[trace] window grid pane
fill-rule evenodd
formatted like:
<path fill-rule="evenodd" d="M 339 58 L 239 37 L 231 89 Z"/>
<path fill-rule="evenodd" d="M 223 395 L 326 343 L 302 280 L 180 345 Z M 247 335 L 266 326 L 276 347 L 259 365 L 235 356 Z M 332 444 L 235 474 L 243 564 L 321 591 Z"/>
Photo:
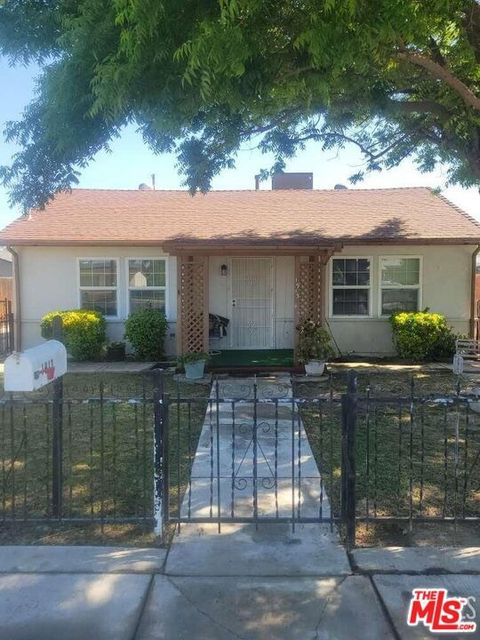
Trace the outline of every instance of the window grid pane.
<path fill-rule="evenodd" d="M 418 311 L 418 289 L 396 289 L 382 289 L 382 315 L 389 315 L 398 311 Z"/>
<path fill-rule="evenodd" d="M 156 289 L 151 290 L 146 289 L 142 290 L 130 290 L 130 314 L 138 310 L 146 308 L 152 308 L 157 309 L 165 313 L 165 291 Z"/>
<path fill-rule="evenodd" d="M 384 258 L 382 261 L 381 275 L 382 281 L 382 285 L 399 286 L 414 286 L 419 285 L 420 269 L 420 262 L 419 258 Z"/>
<path fill-rule="evenodd" d="M 85 289 L 81 291 L 81 308 L 91 310 L 98 311 L 106 316 L 117 316 L 117 309 L 116 290 Z"/>
<path fill-rule="evenodd" d="M 133 260 L 129 260 L 129 287 L 134 288 L 165 287 L 166 283 L 166 278 L 165 259 L 159 259 L 152 260 L 144 259 L 135 259 Z"/>
<path fill-rule="evenodd" d="M 358 288 L 356 289 L 334 289 L 333 294 L 333 315 L 369 315 L 369 289 L 364 289 Z"/>
<path fill-rule="evenodd" d="M 333 286 L 361 286 L 366 287 L 370 285 L 370 267 L 369 260 L 364 258 L 349 258 L 341 259 L 337 258 L 333 260 L 332 283 Z"/>
<path fill-rule="evenodd" d="M 368 316 L 370 312 L 370 260 L 367 258 L 334 258 L 332 264 L 332 315 L 337 316 Z"/>
<path fill-rule="evenodd" d="M 115 260 L 95 259 L 91 259 L 87 260 L 80 260 L 80 287 L 117 287 L 117 266 Z"/>

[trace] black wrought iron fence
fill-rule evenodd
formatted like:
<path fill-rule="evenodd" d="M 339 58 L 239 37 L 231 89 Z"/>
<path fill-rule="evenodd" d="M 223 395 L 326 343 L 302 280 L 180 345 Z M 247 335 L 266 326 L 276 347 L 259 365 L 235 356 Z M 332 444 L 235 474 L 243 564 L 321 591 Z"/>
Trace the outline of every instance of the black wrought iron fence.
<path fill-rule="evenodd" d="M 165 396 L 162 401 L 163 452 L 160 457 L 164 462 L 162 477 L 164 521 L 178 524 L 190 522 L 218 524 L 220 530 L 221 523 L 254 523 L 289 522 L 294 528 L 297 523 L 323 522 L 332 524 L 334 519 L 327 494 L 334 489 L 331 479 L 335 471 L 332 464 L 333 444 L 337 436 L 333 433 L 340 423 L 332 421 L 327 427 L 328 435 L 319 430 L 320 437 L 316 444 L 317 454 L 330 462 L 320 473 L 298 408 L 301 403 L 321 412 L 338 413 L 338 408 L 327 401 L 298 399 L 280 385 L 266 387 L 246 385 L 234 384 L 216 382 L 209 398 L 205 400 Z"/>
<path fill-rule="evenodd" d="M 410 393 L 402 396 L 389 394 L 380 395 L 372 394 L 368 387 L 365 393 L 357 394 L 355 377 L 351 377 L 348 391 L 343 397 L 342 502 L 348 542 L 353 545 L 355 538 L 355 522 L 406 522 L 411 529 L 419 522 L 453 522 L 478 520 L 480 516 L 480 399 L 475 393 L 461 391 L 460 386 L 451 392 L 423 395 L 417 394 L 412 380 Z"/>
<path fill-rule="evenodd" d="M 55 399 L 52 389 L 34 394 L 7 394 L 0 401 L 0 521 L 36 521 L 61 520 L 75 522 L 132 522 L 151 521 L 153 516 L 153 398 L 144 381 L 140 378 L 137 393 L 125 397 L 118 388 L 114 390 L 102 382 L 77 386 L 70 385 L 62 399 Z M 59 460 L 55 460 L 57 447 Z"/>
<path fill-rule="evenodd" d="M 253 397 L 232 396 L 217 386 L 200 412 L 205 411 L 204 421 L 197 419 L 195 429 L 191 429 L 189 415 L 193 409 L 192 400 L 179 397 L 165 397 L 167 448 L 164 457 L 167 461 L 164 519 L 171 522 L 288 522 L 294 525 L 301 522 L 339 523 L 349 545 L 355 544 L 356 523 L 405 523 L 411 528 L 422 522 L 447 522 L 474 521 L 480 519 L 480 398 L 470 389 L 455 388 L 455 379 L 449 378 L 451 390 L 427 394 L 421 383 L 415 384 L 414 377 L 399 393 L 377 389 L 375 380 L 360 377 L 361 393 L 357 389 L 356 376 L 350 375 L 348 388 L 337 379 L 323 384 L 323 392 L 313 384 L 296 385 L 294 396 L 263 397 L 257 388 Z"/>
<path fill-rule="evenodd" d="M 432 394 L 414 383 L 398 392 L 378 389 L 374 381 L 350 376 L 349 387 L 334 377 L 325 383 L 281 388 L 259 385 L 243 390 L 219 379 L 201 395 L 192 387 L 176 387 L 162 382 L 161 373 L 118 378 L 109 384 L 91 376 L 69 376 L 60 402 L 62 430 L 55 428 L 55 397 L 51 387 L 35 394 L 5 395 L 0 400 L 0 521 L 141 522 L 145 523 L 222 522 L 287 522 L 291 524 L 313 522 L 343 525 L 348 544 L 354 544 L 356 523 L 402 522 L 413 528 L 419 522 L 454 522 L 480 519 L 480 399 L 470 388 Z"/>
<path fill-rule="evenodd" d="M 0 300 L 0 357 L 5 357 L 14 351 L 14 316 L 12 310 L 12 304 L 10 300 L 5 298 Z"/>

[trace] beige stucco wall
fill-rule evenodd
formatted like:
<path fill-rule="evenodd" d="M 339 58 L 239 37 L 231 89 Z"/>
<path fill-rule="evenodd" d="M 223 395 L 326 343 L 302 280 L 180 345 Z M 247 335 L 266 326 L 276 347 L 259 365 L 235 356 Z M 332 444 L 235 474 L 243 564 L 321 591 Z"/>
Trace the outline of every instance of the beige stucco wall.
<path fill-rule="evenodd" d="M 394 255 L 399 256 L 420 256 L 422 260 L 421 291 L 421 308 L 429 307 L 433 311 L 444 314 L 453 328 L 457 331 L 465 334 L 469 333 L 472 255 L 475 247 L 466 245 L 452 246 L 367 246 L 347 247 L 337 255 L 348 256 L 367 256 L 371 258 L 371 281 L 372 315 L 368 318 L 333 318 L 331 314 L 331 296 L 330 292 L 331 264 L 327 268 L 327 321 L 335 339 L 343 353 L 374 354 L 389 354 L 393 352 L 390 327 L 387 319 L 380 317 L 379 303 L 380 297 L 380 256 Z"/>
<path fill-rule="evenodd" d="M 392 354 L 391 334 L 388 320 L 379 317 L 379 258 L 383 255 L 413 255 L 422 257 L 422 286 L 421 305 L 446 315 L 451 325 L 459 332 L 468 333 L 470 313 L 471 259 L 474 246 L 403 246 L 381 247 L 360 246 L 346 248 L 337 255 L 371 257 L 372 284 L 371 288 L 372 314 L 369 318 L 331 318 L 330 281 L 330 264 L 327 270 L 325 292 L 328 325 L 342 353 L 373 354 Z M 86 247 L 65 248 L 47 247 L 18 247 L 20 266 L 23 349 L 41 342 L 39 323 L 42 316 L 52 310 L 78 307 L 78 257 L 110 257 L 119 259 L 118 319 L 108 321 L 108 333 L 111 340 L 122 339 L 127 306 L 126 258 L 163 256 L 162 250 L 150 248 Z M 294 347 L 294 257 L 279 256 L 274 259 L 275 288 L 274 305 L 274 331 L 276 348 Z M 228 257 L 210 257 L 209 307 L 212 312 L 229 317 L 231 298 L 228 288 L 229 279 L 220 275 L 220 264 L 229 263 Z M 167 296 L 167 314 L 170 325 L 166 348 L 168 353 L 175 353 L 176 293 L 176 259 L 169 256 L 167 266 L 168 285 Z M 228 348 L 228 344 L 215 341 L 212 348 Z"/>
<path fill-rule="evenodd" d="M 124 321 L 127 315 L 127 258 L 146 257 L 165 257 L 164 253 L 159 249 L 147 247 L 18 247 L 19 259 L 21 301 L 22 309 L 22 348 L 33 346 L 42 341 L 39 323 L 43 315 L 49 311 L 75 308 L 79 307 L 79 288 L 78 259 L 99 257 L 118 258 L 118 318 L 107 321 L 108 336 L 112 340 L 122 340 L 124 332 Z M 176 290 L 176 258 L 168 256 L 167 267 L 167 317 L 170 323 L 166 347 L 168 353 L 175 353 Z"/>

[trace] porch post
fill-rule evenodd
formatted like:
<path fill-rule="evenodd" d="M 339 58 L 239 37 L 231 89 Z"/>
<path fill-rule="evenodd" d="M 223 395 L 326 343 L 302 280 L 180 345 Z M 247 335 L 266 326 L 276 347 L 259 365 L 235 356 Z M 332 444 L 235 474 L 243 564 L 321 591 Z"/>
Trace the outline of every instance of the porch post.
<path fill-rule="evenodd" d="M 208 256 L 179 255 L 178 259 L 177 290 L 177 353 L 185 353 L 199 351 L 208 351 L 209 345 L 209 320 L 208 316 L 209 308 L 208 292 L 209 266 Z"/>
<path fill-rule="evenodd" d="M 183 256 L 177 254 L 177 299 L 176 334 L 176 352 L 179 357 L 182 353 L 182 347 L 183 343 L 182 334 L 183 312 L 182 305 L 182 288 L 181 284 L 182 278 L 182 264 Z"/>
<path fill-rule="evenodd" d="M 323 297 L 324 297 L 324 284 L 325 264 L 324 260 L 329 258 L 325 255 L 319 255 L 318 254 L 308 256 L 308 260 L 302 260 L 301 256 L 295 256 L 295 287 L 294 318 L 295 328 L 299 324 L 306 320 L 312 320 L 316 322 L 324 322 L 325 317 Z M 295 329 L 295 363 L 297 360 L 296 352 L 297 348 L 297 334 Z"/>

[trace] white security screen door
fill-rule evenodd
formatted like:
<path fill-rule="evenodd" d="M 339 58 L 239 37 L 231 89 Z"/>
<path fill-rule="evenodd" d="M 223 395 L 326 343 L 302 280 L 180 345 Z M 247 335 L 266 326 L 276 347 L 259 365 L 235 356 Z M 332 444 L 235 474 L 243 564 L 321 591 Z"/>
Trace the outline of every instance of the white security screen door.
<path fill-rule="evenodd" d="M 232 258 L 231 282 L 232 304 L 231 327 L 231 347 L 235 349 L 268 349 L 273 347 L 273 258 Z"/>

